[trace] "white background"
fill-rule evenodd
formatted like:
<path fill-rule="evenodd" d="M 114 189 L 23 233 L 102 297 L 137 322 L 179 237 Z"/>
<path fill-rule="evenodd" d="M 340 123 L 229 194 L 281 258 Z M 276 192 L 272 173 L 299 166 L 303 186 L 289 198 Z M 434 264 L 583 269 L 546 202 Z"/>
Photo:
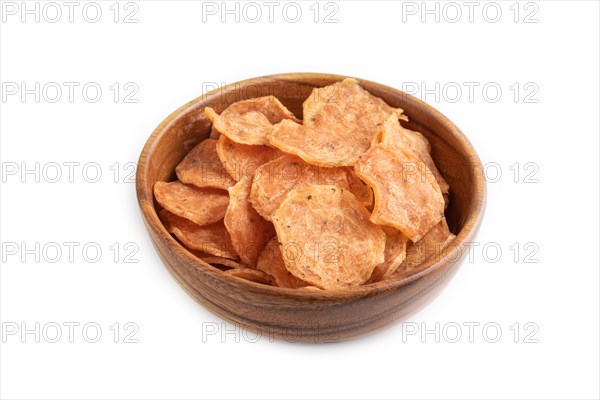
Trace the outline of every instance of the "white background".
<path fill-rule="evenodd" d="M 240 6 L 240 22 L 231 14 L 223 24 L 220 13 L 203 17 L 203 2 L 136 1 L 133 6 L 117 5 L 121 11 L 115 24 L 113 1 L 99 3 L 103 13 L 97 24 L 82 18 L 82 1 L 69 22 L 68 7 L 58 2 L 63 18 L 54 24 L 55 10 L 47 7 L 38 24 L 33 14 L 21 23 L 21 1 L 16 16 L 4 0 L 0 47 L 2 184 L 1 197 L 1 316 L 2 326 L 0 390 L 1 398 L 281 398 L 285 397 L 460 398 L 599 398 L 599 260 L 598 256 L 599 4 L 594 1 L 575 2 L 539 1 L 514 5 L 514 1 L 476 5 L 470 22 L 468 5 L 438 3 L 439 14 L 422 15 L 422 3 L 338 1 L 326 9 L 322 2 L 316 23 L 313 2 L 299 2 L 303 15 L 296 24 L 284 20 L 281 1 L 270 23 L 267 6 L 258 1 L 263 14 L 261 21 L 250 23 L 256 11 Z M 411 90 L 451 118 L 469 137 L 488 169 L 487 211 L 474 252 L 444 292 L 428 307 L 405 322 L 355 341 L 323 345 L 295 344 L 255 337 L 226 324 L 190 299 L 168 274 L 149 241 L 138 210 L 133 184 L 126 177 L 152 130 L 176 108 L 201 94 L 205 87 L 272 73 L 301 71 L 326 72 L 355 76 Z M 35 95 L 9 94 L 24 81 L 29 89 L 55 82 L 63 88 L 63 97 L 55 103 L 51 84 L 36 103 Z M 91 82 L 102 87 L 102 97 L 94 104 L 82 96 L 81 87 Z M 65 82 L 78 82 L 71 104 Z M 21 335 L 23 328 L 34 330 L 40 324 L 39 344 L 34 334 Z M 95 337 L 94 325 L 103 329 L 97 344 L 87 342 Z M 125 16 L 135 10 L 136 23 L 122 23 Z M 66 324 L 77 322 L 71 344 Z M 76 242 L 72 261 L 64 242 Z M 103 175 L 96 184 L 85 181 L 94 178 L 97 166 Z M 40 174 L 23 174 L 23 168 L 34 169 L 39 162 Z M 435 331 L 438 322 L 440 335 L 421 335 L 426 328 Z M 54 344 L 56 323 L 62 328 L 62 337 Z M 103 250 L 99 261 L 92 263 L 96 246 Z M 324 23 L 325 16 L 335 10 L 334 23 Z M 479 324 L 470 339 L 467 323 Z M 66 163 L 75 162 L 72 183 Z M 137 93 L 127 103 L 124 96 L 137 87 Z M 121 88 L 115 103 L 113 83 Z M 453 344 L 458 325 L 463 335 Z M 62 177 L 54 184 L 58 163 Z M 503 13 L 494 24 L 496 7 Z M 495 344 L 496 326 L 503 331 Z M 458 9 L 463 17 L 453 24 Z M 139 248 L 129 261 L 124 257 Z M 92 326 L 84 336 L 81 327 Z"/>

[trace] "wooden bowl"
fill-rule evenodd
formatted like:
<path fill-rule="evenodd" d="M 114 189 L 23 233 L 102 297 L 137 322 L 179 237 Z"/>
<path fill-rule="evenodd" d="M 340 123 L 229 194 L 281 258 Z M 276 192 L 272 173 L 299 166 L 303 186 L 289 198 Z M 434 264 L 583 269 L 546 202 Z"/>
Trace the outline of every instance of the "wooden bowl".
<path fill-rule="evenodd" d="M 239 82 L 201 96 L 178 109 L 163 121 L 150 136 L 141 154 L 138 165 L 136 189 L 139 203 L 146 227 L 157 250 L 169 271 L 182 287 L 198 302 L 222 318 L 254 332 L 291 341 L 326 342 L 342 340 L 362 335 L 406 317 L 422 307 L 435 297 L 456 272 L 465 254 L 461 244 L 473 238 L 482 217 L 485 197 L 485 183 L 479 158 L 469 141 L 453 123 L 435 109 L 419 100 L 398 90 L 376 83 L 359 79 L 362 86 L 372 94 L 382 98 L 391 106 L 403 108 L 410 121 L 406 127 L 421 131 L 432 144 L 432 156 L 451 188 L 449 206 L 445 212 L 450 229 L 457 236 L 439 257 L 424 263 L 408 275 L 349 290 L 318 291 L 273 287 L 226 275 L 220 270 L 201 261 L 183 247 L 166 231 L 157 215 L 157 206 L 153 197 L 153 187 L 156 181 L 175 180 L 175 168 L 192 147 L 209 136 L 211 124 L 202 111 L 207 105 L 220 112 L 235 101 L 273 94 L 298 117 L 302 117 L 302 104 L 314 88 L 328 85 L 346 78 L 338 75 L 307 73 L 295 73 L 261 77 Z"/>

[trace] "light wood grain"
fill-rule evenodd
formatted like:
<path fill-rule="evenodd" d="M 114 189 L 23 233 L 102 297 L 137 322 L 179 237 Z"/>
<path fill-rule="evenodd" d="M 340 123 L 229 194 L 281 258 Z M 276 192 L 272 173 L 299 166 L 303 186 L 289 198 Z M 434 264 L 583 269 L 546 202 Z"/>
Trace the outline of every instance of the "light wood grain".
<path fill-rule="evenodd" d="M 428 303 L 437 295 L 456 272 L 466 253 L 461 245 L 473 237 L 481 220 L 485 201 L 485 184 L 478 156 L 466 137 L 452 122 L 433 108 L 417 99 L 398 90 L 360 79 L 361 85 L 373 94 L 382 98 L 391 106 L 403 108 L 411 120 L 405 126 L 423 133 L 431 141 L 433 157 L 442 174 L 450 185 L 450 204 L 446 212 L 448 223 L 456 238 L 441 256 L 418 267 L 412 274 L 347 291 L 330 291 L 280 288 L 268 286 L 225 275 L 222 271 L 202 262 L 178 243 L 164 228 L 158 217 L 152 189 L 156 180 L 173 180 L 176 166 L 193 146 L 210 135 L 210 122 L 203 114 L 204 107 L 209 106 L 220 112 L 230 103 L 249 98 L 273 94 L 297 116 L 302 118 L 302 103 L 314 88 L 324 86 L 342 80 L 344 76 L 308 73 L 294 73 L 255 78 L 230 85 L 223 89 L 203 95 L 180 108 L 164 120 L 156 129 L 148 140 L 141 154 L 138 165 L 136 189 L 143 218 L 154 245 L 171 274 L 194 299 L 219 316 L 253 331 L 291 341 L 318 342 L 338 341 L 362 335 L 407 317 Z"/>

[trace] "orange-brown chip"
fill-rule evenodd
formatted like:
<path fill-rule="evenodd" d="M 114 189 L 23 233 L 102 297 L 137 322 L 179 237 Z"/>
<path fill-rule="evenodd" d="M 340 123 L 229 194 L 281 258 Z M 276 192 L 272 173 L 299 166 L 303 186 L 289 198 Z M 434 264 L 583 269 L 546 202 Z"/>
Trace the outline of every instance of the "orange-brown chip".
<path fill-rule="evenodd" d="M 262 145 L 252 145 L 240 144 L 232 141 L 224 135 L 221 135 L 217 143 L 217 153 L 224 167 L 234 180 L 239 181 L 243 179 L 251 179 L 255 171 L 258 167 L 283 155 L 280 150 L 270 147 Z"/>
<path fill-rule="evenodd" d="M 365 206 L 360 203 L 352 193 L 339 187 L 328 185 L 314 185 L 291 190 L 273 215 L 273 221 L 281 247 L 282 256 L 289 272 L 312 285 L 327 289 L 341 289 L 355 287 L 366 282 L 376 266 L 384 261 L 385 234 L 381 228 L 369 220 L 370 215 Z"/>
<path fill-rule="evenodd" d="M 375 268 L 368 282 L 369 283 L 377 282 L 387 278 L 400 266 L 406 255 L 406 250 L 408 238 L 402 234 L 399 230 L 388 226 L 382 226 L 383 231 L 385 232 L 386 238 L 384 257 L 384 262 Z"/>
<path fill-rule="evenodd" d="M 249 200 L 250 190 L 253 181 L 243 179 L 234 186 L 229 189 L 229 204 L 224 219 L 224 223 L 230 236 L 233 246 L 239 255 L 242 261 L 250 266 L 254 266 L 259 256 L 270 239 L 275 236 L 275 231 L 273 225 L 269 222 L 263 219 L 252 206 Z"/>
<path fill-rule="evenodd" d="M 234 103 L 227 108 L 219 115 L 210 107 L 205 108 L 204 113 L 212 122 L 215 128 L 234 142 L 251 145 L 267 145 L 269 142 L 267 138 L 272 129 L 273 125 L 285 119 L 290 119 L 295 121 L 299 121 L 278 99 L 273 96 L 259 97 L 261 98 L 250 99 Z"/>
<path fill-rule="evenodd" d="M 197 250 L 187 249 L 198 258 L 207 263 L 213 266 L 222 270 L 224 269 L 237 268 L 249 268 L 239 260 L 234 260 L 217 256 Z"/>
<path fill-rule="evenodd" d="M 445 217 L 440 222 L 429 231 L 422 239 L 415 243 L 409 244 L 406 251 L 406 257 L 400 266 L 396 271 L 396 274 L 402 274 L 413 270 L 417 267 L 433 257 L 442 253 L 442 250 L 456 237 L 450 232 Z"/>
<path fill-rule="evenodd" d="M 277 286 L 291 288 L 295 288 L 306 287 L 308 284 L 290 273 L 286 268 L 279 246 L 277 237 L 273 237 L 269 242 L 262 252 L 258 260 L 256 267 L 258 269 L 273 277 Z"/>
<path fill-rule="evenodd" d="M 208 256 L 200 258 L 205 262 L 212 265 L 222 266 L 230 268 L 236 269 L 249 268 L 238 261 L 236 261 L 226 258 L 215 256 Z"/>
<path fill-rule="evenodd" d="M 267 220 L 271 221 L 271 215 L 279 206 L 287 194 L 294 189 L 311 185 L 332 185 L 347 189 L 354 193 L 360 201 L 367 205 L 372 202 L 371 191 L 362 181 L 358 184 L 357 179 L 352 170 L 346 167 L 331 168 L 314 166 L 293 155 L 285 155 L 277 159 L 263 165 L 255 171 L 250 197 L 253 207 Z"/>
<path fill-rule="evenodd" d="M 370 145 L 372 138 L 375 134 L 378 126 L 391 114 L 395 114 L 398 118 L 407 119 L 402 109 L 390 107 L 384 100 L 373 95 L 362 88 L 357 80 L 352 78 L 347 78 L 342 81 L 320 88 L 315 88 L 303 104 L 303 111 L 304 125 L 309 128 L 323 129 L 327 131 L 338 131 L 342 125 L 349 133 L 349 137 L 358 138 L 362 141 L 368 139 L 366 143 Z"/>
<path fill-rule="evenodd" d="M 377 131 L 379 126 L 391 115 L 397 119 L 402 116 L 402 110 L 393 108 L 386 104 L 383 100 L 372 95 L 362 88 L 355 79 L 349 78 L 323 88 L 316 88 L 303 104 L 304 118 L 303 125 L 296 124 L 291 121 L 283 121 L 275 126 L 269 138 L 272 145 L 286 152 L 297 155 L 307 162 L 315 165 L 326 166 L 353 166 L 362 154 L 368 150 Z"/>
<path fill-rule="evenodd" d="M 216 146 L 217 141 L 213 139 L 206 139 L 194 147 L 179 164 L 176 168 L 176 172 L 177 176 L 181 182 L 202 188 L 206 187 L 226 189 L 236 183 L 224 168 L 218 155 Z"/>
<path fill-rule="evenodd" d="M 374 139 L 374 144 L 379 142 L 395 146 L 413 152 L 417 158 L 425 164 L 433 174 L 443 194 L 449 193 L 449 186 L 438 170 L 430 154 L 430 146 L 429 142 L 421 133 L 407 129 L 401 126 L 397 118 L 390 116 L 380 128 Z"/>
<path fill-rule="evenodd" d="M 234 259 L 238 258 L 228 233 L 222 221 L 217 222 L 209 225 L 200 226 L 184 218 L 178 216 L 164 209 L 159 212 L 159 216 L 168 231 L 173 234 L 187 247 L 193 250 L 197 250 L 217 256 L 227 258 Z"/>
<path fill-rule="evenodd" d="M 301 125 L 289 120 L 285 120 L 280 123 L 275 125 L 269 138 L 270 144 L 287 153 L 293 154 L 298 156 L 308 163 L 319 166 L 327 167 L 338 166 L 352 166 L 358 159 L 368 148 L 355 140 L 337 131 L 328 132 L 316 129 L 310 129 L 305 126 Z"/>
<path fill-rule="evenodd" d="M 248 268 L 241 269 L 232 269 L 224 272 L 224 274 L 237 277 L 254 282 L 269 285 L 273 285 L 273 278 L 265 273 L 261 271 Z"/>
<path fill-rule="evenodd" d="M 347 174 L 348 185 L 348 189 L 353 193 L 360 202 L 366 206 L 372 205 L 373 201 L 373 192 L 371 188 L 356 175 L 354 169 L 351 167 L 344 167 Z"/>
<path fill-rule="evenodd" d="M 178 181 L 170 182 L 159 182 L 154 185 L 154 194 L 157 201 L 162 207 L 179 216 L 187 219 L 201 226 L 213 223 L 223 218 L 225 214 L 229 201 L 229 197 L 226 191 L 215 189 L 206 188 L 202 189 L 191 185 L 187 185 Z"/>
<path fill-rule="evenodd" d="M 408 145 L 408 146 L 419 149 L 425 149 L 426 153 L 431 153 L 431 145 L 425 136 L 419 132 L 404 128 L 395 118 L 388 117 L 378 129 L 377 133 L 373 139 L 372 146 L 381 143 L 395 145 L 402 148 Z M 396 126 L 395 122 L 398 122 L 399 127 Z"/>
<path fill-rule="evenodd" d="M 441 220 L 445 206 L 444 199 L 434 176 L 424 163 L 419 160 L 411 153 L 397 147 L 385 144 L 377 144 L 368 151 L 355 166 L 355 173 L 373 189 L 375 198 L 375 204 L 370 220 L 381 225 L 388 225 L 396 228 L 414 242 L 418 241 L 422 237 Z"/>

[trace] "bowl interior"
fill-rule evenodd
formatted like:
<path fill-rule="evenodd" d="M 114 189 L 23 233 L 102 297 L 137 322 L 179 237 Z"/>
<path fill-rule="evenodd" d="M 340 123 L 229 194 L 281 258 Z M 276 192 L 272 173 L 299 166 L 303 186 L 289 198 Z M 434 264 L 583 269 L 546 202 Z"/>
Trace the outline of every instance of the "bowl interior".
<path fill-rule="evenodd" d="M 145 218 L 159 222 L 153 195 L 153 187 L 156 181 L 170 181 L 176 179 L 175 167 L 195 145 L 209 136 L 212 125 L 203 113 L 204 107 L 212 107 L 219 113 L 233 102 L 273 94 L 298 117 L 302 119 L 302 104 L 314 88 L 325 86 L 344 79 L 345 76 L 301 73 L 266 76 L 236 83 L 203 95 L 180 108 L 163 121 L 148 141 L 140 158 L 138 177 L 138 196 Z M 479 160 L 472 146 L 456 126 L 430 106 L 403 92 L 373 82 L 358 79 L 362 86 L 374 95 L 380 97 L 392 106 L 403 108 L 410 121 L 402 124 L 406 127 L 423 133 L 431 143 L 433 158 L 440 172 L 450 185 L 449 205 L 445 213 L 450 229 L 457 237 L 448 249 L 455 248 L 470 235 L 477 225 L 483 203 L 484 184 Z M 412 273 L 421 272 L 431 266 L 430 261 Z"/>

